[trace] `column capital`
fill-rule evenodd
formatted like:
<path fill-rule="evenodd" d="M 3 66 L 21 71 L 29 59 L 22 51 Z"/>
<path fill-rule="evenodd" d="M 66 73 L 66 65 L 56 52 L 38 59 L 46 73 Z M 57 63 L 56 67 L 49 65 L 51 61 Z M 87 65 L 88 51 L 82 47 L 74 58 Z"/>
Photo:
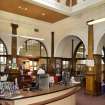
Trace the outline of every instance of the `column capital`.
<path fill-rule="evenodd" d="M 15 28 L 18 28 L 18 24 L 11 23 L 11 26 Z"/>
<path fill-rule="evenodd" d="M 86 24 L 90 26 L 92 26 L 87 23 L 94 21 L 94 19 L 93 19 L 86 21 Z M 93 25 L 93 24 L 92 23 L 92 25 Z"/>

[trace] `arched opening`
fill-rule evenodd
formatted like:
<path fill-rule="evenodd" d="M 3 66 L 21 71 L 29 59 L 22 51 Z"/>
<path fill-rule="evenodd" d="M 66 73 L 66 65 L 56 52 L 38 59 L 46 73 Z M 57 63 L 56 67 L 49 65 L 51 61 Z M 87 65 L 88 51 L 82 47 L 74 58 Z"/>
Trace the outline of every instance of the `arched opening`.
<path fill-rule="evenodd" d="M 29 40 L 26 40 L 20 49 L 19 54 L 19 55 L 23 56 L 27 56 L 38 57 L 48 57 L 48 55 L 45 45 L 40 41 L 31 39 L 27 39 Z"/>
<path fill-rule="evenodd" d="M 76 74 L 74 74 L 78 76 L 78 75 L 82 76 L 80 75 L 84 76 L 86 72 L 86 58 L 85 51 L 85 47 L 82 41 L 81 40 L 79 44 L 78 42 L 77 48 L 76 46 L 74 53 L 74 58 L 76 61 L 75 65 L 76 64 L 75 68 L 76 70 Z"/>
<path fill-rule="evenodd" d="M 86 58 L 85 51 L 85 47 L 83 42 L 79 37 L 73 35 L 69 36 L 68 36 L 63 39 L 59 44 L 57 49 L 60 51 L 57 51 L 56 49 L 56 56 L 64 58 L 66 58 L 69 60 L 65 61 L 67 60 L 62 61 L 64 62 L 63 64 L 64 68 L 66 64 L 66 67 L 69 71 L 70 69 L 71 75 L 75 75 L 79 74 L 78 75 L 84 72 L 85 70 L 84 71 L 86 64 L 85 66 L 85 62 L 83 65 L 83 62 Z"/>
<path fill-rule="evenodd" d="M 24 42 L 22 46 L 19 51 L 19 54 L 17 62 L 18 60 L 18 64 L 24 64 L 24 68 L 27 70 L 35 71 L 36 72 L 38 70 L 39 66 L 43 66 L 43 69 L 44 67 L 46 71 L 47 69 L 47 63 L 48 63 L 47 59 L 48 55 L 47 50 L 45 46 L 41 41 L 33 39 L 29 39 L 25 41 Z"/>
<path fill-rule="evenodd" d="M 84 59 L 86 57 L 85 54 L 85 47 L 82 41 L 81 40 L 79 44 L 78 42 L 77 48 L 76 46 L 74 53 L 74 57 L 78 59 Z"/>

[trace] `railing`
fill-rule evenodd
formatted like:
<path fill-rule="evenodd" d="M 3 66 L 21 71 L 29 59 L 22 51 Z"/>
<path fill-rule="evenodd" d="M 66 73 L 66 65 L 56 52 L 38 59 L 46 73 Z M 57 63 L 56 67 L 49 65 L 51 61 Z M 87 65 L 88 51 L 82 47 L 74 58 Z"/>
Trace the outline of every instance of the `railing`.
<path fill-rule="evenodd" d="M 54 0 L 62 4 L 70 7 L 83 2 L 88 1 L 86 0 Z"/>
<path fill-rule="evenodd" d="M 77 0 L 55 0 L 58 2 L 64 5 L 69 6 L 69 7 L 77 4 Z"/>
<path fill-rule="evenodd" d="M 94 5 L 95 7 L 95 5 L 99 5 L 104 3 L 104 0 L 23 0 L 23 1 L 38 5 L 40 4 L 42 6 L 52 10 L 59 13 L 63 14 L 67 16 L 71 16 L 71 14 L 73 14 L 77 12 L 81 12 L 80 11 Z"/>

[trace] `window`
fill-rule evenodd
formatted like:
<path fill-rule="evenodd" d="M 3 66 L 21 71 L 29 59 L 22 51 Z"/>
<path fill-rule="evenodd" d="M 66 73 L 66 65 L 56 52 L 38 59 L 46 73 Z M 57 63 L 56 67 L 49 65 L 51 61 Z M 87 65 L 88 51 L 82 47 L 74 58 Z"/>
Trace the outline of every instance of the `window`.
<path fill-rule="evenodd" d="M 76 53 L 76 58 L 85 58 L 85 51 L 84 44 L 82 43 L 80 43 L 77 48 Z"/>
<path fill-rule="evenodd" d="M 85 60 L 86 62 L 85 48 L 85 47 L 82 41 L 79 43 L 78 44 L 75 51 L 76 64 L 75 71 L 75 75 L 78 75 L 76 76 L 80 75 L 84 76 L 86 72 L 86 64 Z"/>
<path fill-rule="evenodd" d="M 20 47 L 19 55 L 24 56 L 38 57 L 47 57 L 48 55 L 47 56 L 47 51 L 43 43 L 37 40 L 36 40 L 28 39 L 30 40 L 26 40 L 21 48 Z"/>
<path fill-rule="evenodd" d="M 7 58 L 3 55 L 7 55 L 7 49 L 3 41 L 0 39 L 0 71 L 3 71 L 4 67 L 5 67 Z"/>
<path fill-rule="evenodd" d="M 0 42 L 0 55 L 5 55 L 6 54 L 6 50 L 4 45 L 2 45 L 4 44 Z"/>

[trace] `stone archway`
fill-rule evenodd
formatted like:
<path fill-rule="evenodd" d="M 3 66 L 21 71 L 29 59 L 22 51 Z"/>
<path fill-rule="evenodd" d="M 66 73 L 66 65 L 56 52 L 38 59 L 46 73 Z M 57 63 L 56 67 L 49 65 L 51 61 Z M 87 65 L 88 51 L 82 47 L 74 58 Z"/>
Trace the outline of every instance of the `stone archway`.
<path fill-rule="evenodd" d="M 60 41 L 61 42 L 57 45 L 59 46 L 55 49 L 57 49 L 55 55 L 58 57 L 71 58 L 72 56 L 72 50 L 71 52 L 72 48 L 72 40 L 74 40 L 73 44 L 74 42 L 74 48 L 73 52 L 77 46 L 80 42 L 84 42 L 77 36 L 73 35 L 70 35 L 65 37 Z"/>
<path fill-rule="evenodd" d="M 74 52 L 78 50 L 76 50 L 77 48 L 78 46 L 79 48 L 78 44 L 79 46 L 81 41 L 83 44 L 83 41 L 78 37 L 74 35 L 70 35 L 72 36 L 68 36 L 62 39 L 58 46 L 57 50 L 56 51 L 56 56 L 58 57 L 67 58 L 71 58 L 71 68 L 72 70 L 71 71 L 75 72 L 76 68 L 76 63 L 77 61 L 76 56 L 76 52 Z M 75 74 L 74 72 L 73 74 Z"/>

